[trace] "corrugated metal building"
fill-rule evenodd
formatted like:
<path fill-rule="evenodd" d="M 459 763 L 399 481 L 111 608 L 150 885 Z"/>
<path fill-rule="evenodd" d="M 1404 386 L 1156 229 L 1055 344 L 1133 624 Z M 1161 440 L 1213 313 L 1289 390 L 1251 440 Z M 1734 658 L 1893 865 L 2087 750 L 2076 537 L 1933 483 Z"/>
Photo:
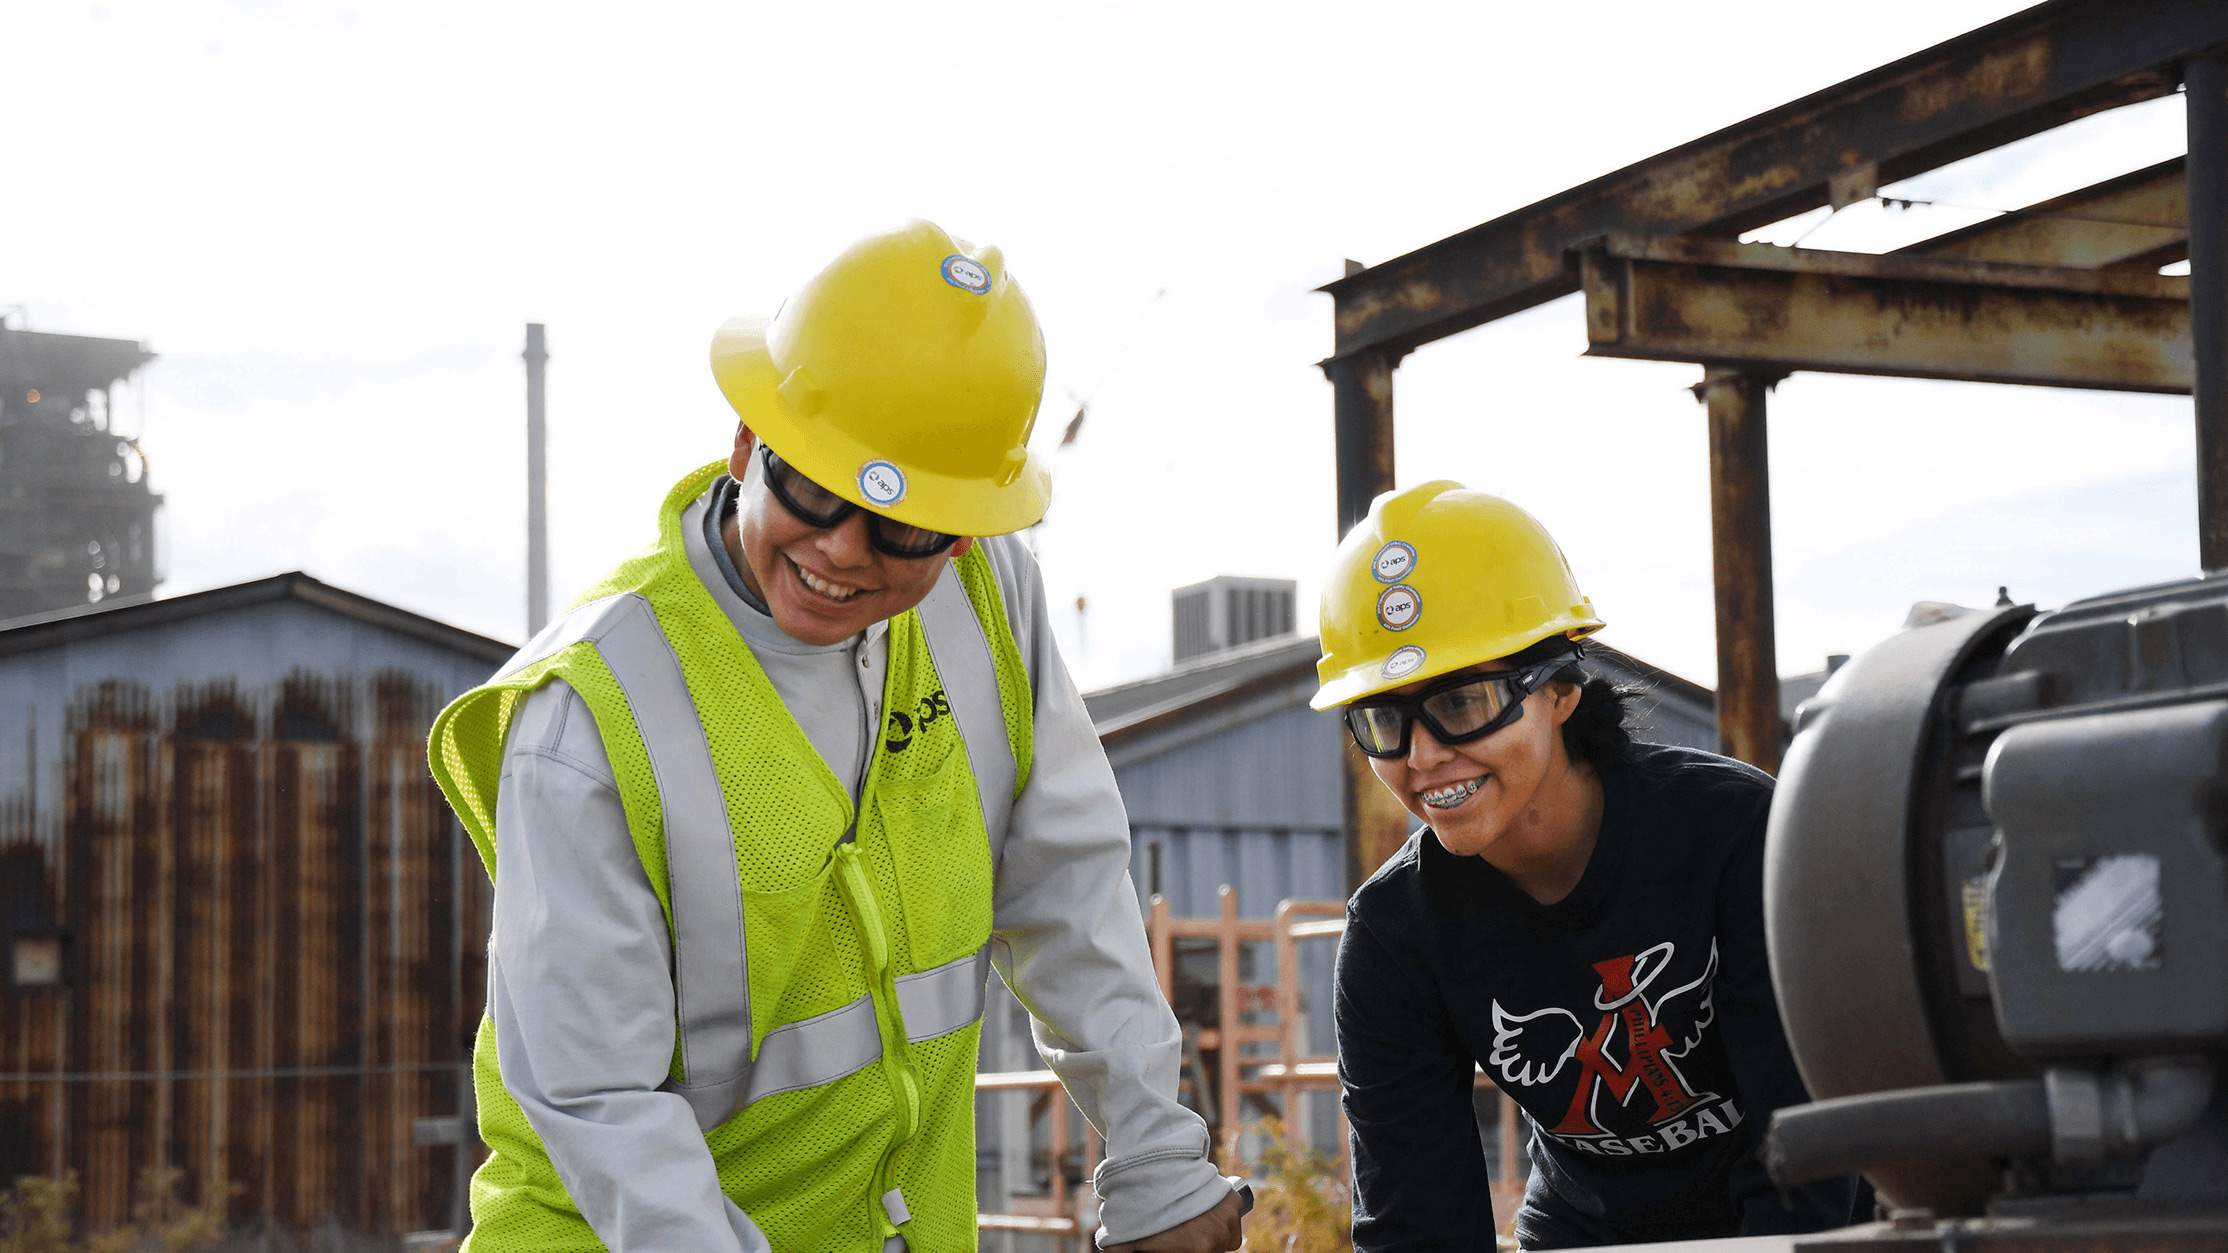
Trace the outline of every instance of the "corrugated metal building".
<path fill-rule="evenodd" d="M 1344 733 L 1336 714 L 1311 710 L 1320 648 L 1315 638 L 1283 636 L 1212 654 L 1161 675 L 1086 695 L 1086 701 L 1124 797 L 1132 830 L 1132 872 L 1143 911 L 1154 894 L 1164 895 L 1175 917 L 1214 917 L 1222 884 L 1235 888 L 1240 917 L 1270 918 L 1282 899 L 1342 901 L 1347 893 L 1342 792 Z M 1596 642 L 1588 648 L 1592 669 L 1615 681 L 1643 688 L 1637 732 L 1643 740 L 1716 748 L 1713 693 Z M 1002 1208 L 1006 1195 L 1042 1193 L 1049 1169 L 1042 1115 L 1030 1118 L 1020 1095 L 978 1097 L 983 1204 Z M 1022 1007 L 995 983 L 982 1060 L 986 1072 L 1039 1069 Z M 1317 942 L 1299 950 L 1306 1051 L 1334 1052 L 1329 992 L 1333 947 Z M 1179 946 L 1175 999 L 1180 1018 L 1211 1022 L 1217 968 L 1211 948 L 1187 953 Z M 1330 1093 L 1320 1093 L 1302 1121 L 1312 1140 L 1327 1147 L 1336 1139 Z M 1241 960 L 1241 981 L 1264 984 L 1276 978 L 1270 945 L 1256 945 Z"/>
<path fill-rule="evenodd" d="M 233 1221 L 397 1233 L 448 1226 L 456 1150 L 413 1146 L 413 1119 L 456 1112 L 465 1033 L 481 1012 L 489 902 L 486 880 L 424 768 L 424 738 L 437 709 L 509 656 L 512 647 L 292 574 L 175 599 L 19 619 L 0 628 L 0 930 L 9 944 L 0 996 L 0 1178 L 76 1171 L 85 1220 L 96 1230 L 126 1220 L 139 1171 L 168 1164 L 184 1169 L 187 1200 L 234 1185 Z"/>

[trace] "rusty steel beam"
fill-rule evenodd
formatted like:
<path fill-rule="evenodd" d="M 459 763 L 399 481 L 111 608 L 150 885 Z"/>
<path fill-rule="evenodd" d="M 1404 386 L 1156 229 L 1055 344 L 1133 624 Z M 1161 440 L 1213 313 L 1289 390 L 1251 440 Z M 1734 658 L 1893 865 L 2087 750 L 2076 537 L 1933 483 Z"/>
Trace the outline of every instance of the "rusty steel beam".
<path fill-rule="evenodd" d="M 2228 49 L 2191 59 L 2185 68 L 2189 146 L 2189 205 L 2193 227 L 2190 240 L 2195 421 L 2199 499 L 2200 564 L 2207 570 L 2228 565 Z"/>
<path fill-rule="evenodd" d="M 1766 395 L 1778 376 L 1713 366 L 1694 392 L 1707 407 L 1718 674 L 1716 696 L 1719 751 L 1776 775 L 1782 750 L 1771 547 Z"/>
<path fill-rule="evenodd" d="M 2228 0 L 2053 0 L 1326 286 L 1335 299 L 1336 358 L 1386 350 L 1403 351 L 1576 290 L 1578 277 L 1566 254 L 1589 238 L 1616 232 L 1729 236 L 1829 203 L 1846 203 L 1886 184 L 2099 111 L 2172 93 L 2183 58 L 2228 41 Z"/>
<path fill-rule="evenodd" d="M 2192 378 L 2189 279 L 2122 270 L 2081 270 L 1933 258 L 1884 256 L 1690 240 L 1611 237 L 1586 250 L 1581 260 L 1590 355 L 1748 366 L 1778 373 L 1803 370 L 2187 394 Z"/>
<path fill-rule="evenodd" d="M 2190 221 L 2184 158 L 2177 158 L 1896 250 L 1892 255 L 1925 256 L 2078 268 L 2137 267 L 2152 269 L 2187 257 Z"/>

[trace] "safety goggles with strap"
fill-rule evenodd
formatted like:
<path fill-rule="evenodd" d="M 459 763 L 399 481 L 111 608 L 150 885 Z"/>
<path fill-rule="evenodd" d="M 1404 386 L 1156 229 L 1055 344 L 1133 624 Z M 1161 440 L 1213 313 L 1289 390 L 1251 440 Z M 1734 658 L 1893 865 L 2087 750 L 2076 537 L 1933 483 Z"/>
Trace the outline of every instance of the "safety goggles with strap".
<path fill-rule="evenodd" d="M 1573 652 L 1538 664 L 1507 671 L 1485 672 L 1467 671 L 1451 675 L 1409 696 L 1388 694 L 1369 697 L 1344 707 L 1346 724 L 1359 750 L 1373 758 L 1396 759 L 1408 755 L 1412 728 L 1419 720 L 1442 745 L 1456 745 L 1480 739 L 1520 719 L 1524 700 L 1578 660 Z"/>

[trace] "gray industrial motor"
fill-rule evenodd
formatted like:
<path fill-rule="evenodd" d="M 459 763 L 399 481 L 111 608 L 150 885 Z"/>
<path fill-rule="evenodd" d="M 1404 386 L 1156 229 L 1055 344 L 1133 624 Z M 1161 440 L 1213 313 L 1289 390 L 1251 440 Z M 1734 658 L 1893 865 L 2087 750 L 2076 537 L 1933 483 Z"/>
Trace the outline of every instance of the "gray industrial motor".
<path fill-rule="evenodd" d="M 2228 1126 L 2213 1080 L 2228 1052 L 2228 573 L 2121 592 L 2037 616 L 2031 607 L 2002 608 L 1907 631 L 1844 666 L 1800 713 L 1771 816 L 1766 863 L 1766 918 L 1776 987 L 1794 1055 L 1816 1103 L 1781 1111 L 1767 1140 L 1766 1159 L 1782 1185 L 1863 1169 L 1891 1206 L 1959 1215 L 2006 1194 L 2089 1192 L 2228 1204 Z"/>

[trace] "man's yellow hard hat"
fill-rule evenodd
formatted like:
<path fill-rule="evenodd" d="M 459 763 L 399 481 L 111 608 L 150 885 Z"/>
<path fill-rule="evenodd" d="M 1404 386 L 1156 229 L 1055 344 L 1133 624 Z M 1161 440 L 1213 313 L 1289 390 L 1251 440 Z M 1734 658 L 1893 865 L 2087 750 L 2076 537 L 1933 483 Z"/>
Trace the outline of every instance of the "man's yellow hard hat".
<path fill-rule="evenodd" d="M 905 523 L 952 534 L 987 536 L 1019 530 L 1038 522 L 1049 504 L 1050 478 L 1043 460 L 1026 447 L 1046 377 L 1043 340 L 1034 311 L 995 247 L 974 247 L 927 221 L 915 221 L 898 230 L 868 237 L 848 248 L 797 292 L 771 321 L 739 317 L 721 326 L 710 348 L 714 376 L 730 404 L 755 434 L 811 481 L 856 504 Z"/>
<path fill-rule="evenodd" d="M 1369 513 L 1342 541 L 1325 583 L 1320 610 L 1319 690 L 1310 704 L 1321 710 L 1513 654 L 1554 635 L 1580 639 L 1605 625 L 1580 589 L 1558 545 L 1538 520 L 1508 500 L 1443 479 L 1375 498 Z"/>

